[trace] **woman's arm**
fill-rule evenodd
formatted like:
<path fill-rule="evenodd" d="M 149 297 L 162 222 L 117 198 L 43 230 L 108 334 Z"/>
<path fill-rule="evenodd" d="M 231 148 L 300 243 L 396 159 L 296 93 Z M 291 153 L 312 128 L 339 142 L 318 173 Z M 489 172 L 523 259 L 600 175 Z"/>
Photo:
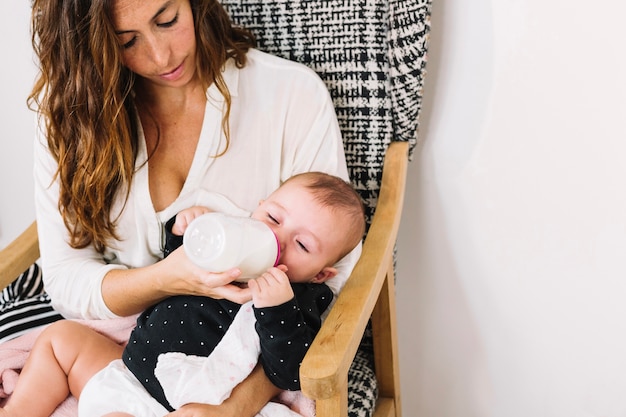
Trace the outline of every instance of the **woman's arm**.
<path fill-rule="evenodd" d="M 166 259 L 151 265 L 140 268 L 113 270 L 106 274 L 102 282 L 102 296 L 110 310 L 121 316 L 125 316 L 138 313 L 169 296 L 183 294 L 208 296 L 214 298 L 223 298 L 241 304 L 251 299 L 249 289 L 230 284 L 240 273 L 237 268 L 223 273 L 214 273 L 208 272 L 196 266 L 188 260 L 182 247 L 172 252 Z"/>
<path fill-rule="evenodd" d="M 58 165 L 48 150 L 44 133 L 39 132 L 34 144 L 34 170 L 35 202 L 38 234 L 42 268 L 45 272 L 43 278 L 46 290 L 51 297 L 53 307 L 66 318 L 83 318 L 87 319 L 114 318 L 115 314 L 109 310 L 100 297 L 100 286 L 102 278 L 108 271 L 117 268 L 125 268 L 121 265 L 106 264 L 103 256 L 90 247 L 79 249 L 70 248 L 69 235 L 59 211 L 59 186 L 55 176 Z"/>
<path fill-rule="evenodd" d="M 35 197 L 41 258 L 45 286 L 55 309 L 68 318 L 103 319 L 135 314 L 170 295 L 181 294 L 195 294 L 227 299 L 240 303 L 250 300 L 249 290 L 228 284 L 239 275 L 234 271 L 218 274 L 206 272 L 189 261 L 182 250 L 176 251 L 166 260 L 157 263 L 162 254 L 159 244 L 159 224 L 147 225 L 145 213 L 138 210 L 131 201 L 125 206 L 123 234 L 119 241 L 115 243 L 117 252 L 111 251 L 101 255 L 90 246 L 83 249 L 75 249 L 69 246 L 69 235 L 58 210 L 59 189 L 54 177 L 57 166 L 41 137 L 35 143 Z M 119 259 L 122 255 L 128 259 Z"/>

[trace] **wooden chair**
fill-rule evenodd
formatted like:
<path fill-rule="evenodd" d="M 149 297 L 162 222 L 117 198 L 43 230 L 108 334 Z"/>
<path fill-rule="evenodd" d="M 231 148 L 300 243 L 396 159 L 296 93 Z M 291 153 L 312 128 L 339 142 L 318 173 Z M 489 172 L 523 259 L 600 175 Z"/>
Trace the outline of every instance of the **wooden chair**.
<path fill-rule="evenodd" d="M 400 222 L 405 186 L 408 157 L 408 142 L 394 142 L 389 146 L 385 159 L 378 204 L 367 236 L 364 242 L 363 254 L 302 363 L 301 370 L 302 391 L 305 395 L 316 400 L 316 417 L 334 417 L 347 416 L 347 374 L 370 316 L 372 321 L 379 396 L 375 416 L 400 416 L 400 396 L 398 356 L 396 328 L 393 259 L 394 247 Z M 39 252 L 36 222 L 33 222 L 24 232 L 0 252 L 0 287 L 4 288 L 39 258 Z"/>
<path fill-rule="evenodd" d="M 394 248 L 399 226 L 404 195 L 408 157 L 408 142 L 393 142 L 389 147 L 385 157 L 382 180 L 378 202 L 369 231 L 365 240 L 362 255 L 306 356 L 300 370 L 302 391 L 309 397 L 316 400 L 316 417 L 347 417 L 348 370 L 353 361 L 366 326 L 371 317 L 373 333 L 375 366 L 379 392 L 374 417 L 401 416 L 394 276 Z"/>

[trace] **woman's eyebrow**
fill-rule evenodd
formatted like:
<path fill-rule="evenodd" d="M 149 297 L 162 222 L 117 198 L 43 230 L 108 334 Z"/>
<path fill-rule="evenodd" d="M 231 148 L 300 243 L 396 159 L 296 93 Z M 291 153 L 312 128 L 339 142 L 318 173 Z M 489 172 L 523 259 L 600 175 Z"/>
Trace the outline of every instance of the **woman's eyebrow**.
<path fill-rule="evenodd" d="M 169 0 L 161 6 L 151 19 L 153 21 L 157 19 L 162 13 L 166 11 L 166 9 L 174 2 L 171 0 Z M 134 30 L 116 30 L 115 33 L 117 35 L 134 32 Z"/>
<path fill-rule="evenodd" d="M 157 19 L 166 9 L 170 7 L 170 6 L 173 2 L 172 0 L 168 0 L 168 1 L 164 3 L 162 7 L 158 10 L 152 18 L 153 21 Z"/>

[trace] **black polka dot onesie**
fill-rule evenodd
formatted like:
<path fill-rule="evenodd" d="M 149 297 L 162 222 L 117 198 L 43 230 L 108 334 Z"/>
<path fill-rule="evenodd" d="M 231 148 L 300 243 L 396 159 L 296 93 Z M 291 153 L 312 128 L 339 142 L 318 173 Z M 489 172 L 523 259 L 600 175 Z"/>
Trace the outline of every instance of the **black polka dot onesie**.
<path fill-rule="evenodd" d="M 181 352 L 189 355 L 208 356 L 224 335 L 241 305 L 228 301 L 196 296 L 175 296 L 167 299 L 147 310 L 138 318 L 137 324 L 123 353 L 123 362 L 153 397 L 169 410 L 173 410 L 165 398 L 163 390 L 154 373 L 159 354 L 169 352 Z M 321 323 L 321 315 L 332 299 L 332 293 L 328 286 L 321 284 L 292 284 L 295 295 L 294 299 L 279 306 L 254 309 L 256 321 L 255 327 L 260 339 L 261 352 L 260 361 L 268 378 L 280 389 L 295 390 L 300 389 L 299 376 L 299 366 L 310 344 L 319 330 Z"/>

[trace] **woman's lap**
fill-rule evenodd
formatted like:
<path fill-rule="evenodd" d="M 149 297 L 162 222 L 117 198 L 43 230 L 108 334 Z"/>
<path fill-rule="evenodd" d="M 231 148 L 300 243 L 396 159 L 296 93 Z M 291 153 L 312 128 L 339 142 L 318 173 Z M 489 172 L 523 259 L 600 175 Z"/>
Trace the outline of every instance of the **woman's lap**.
<path fill-rule="evenodd" d="M 37 264 L 33 264 L 29 269 L 22 274 L 9 286 L 0 292 L 0 343 L 7 341 L 34 329 L 64 318 L 52 308 L 49 297 L 43 289 L 43 284 L 41 280 L 41 271 Z M 367 334 L 349 371 L 348 406 L 349 417 L 366 417 L 370 416 L 377 398 L 377 385 L 373 368 L 373 358 Z"/>

